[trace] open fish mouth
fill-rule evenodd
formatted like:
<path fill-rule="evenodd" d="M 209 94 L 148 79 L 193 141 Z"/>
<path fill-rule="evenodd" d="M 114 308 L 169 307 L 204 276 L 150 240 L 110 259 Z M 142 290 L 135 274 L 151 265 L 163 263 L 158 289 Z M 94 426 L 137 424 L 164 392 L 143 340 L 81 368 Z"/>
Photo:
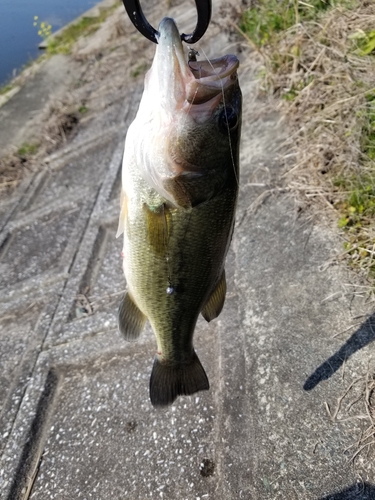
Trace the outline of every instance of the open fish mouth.
<path fill-rule="evenodd" d="M 146 87 L 152 88 L 154 93 L 158 92 L 158 99 L 166 111 L 173 106 L 174 110 L 183 108 L 187 106 L 204 104 L 214 100 L 210 107 L 215 106 L 220 99 L 214 99 L 224 94 L 237 80 L 237 69 L 240 63 L 235 55 L 227 55 L 211 60 L 189 61 L 184 50 L 177 27 L 173 19 L 164 17 L 159 26 L 159 38 L 154 60 L 146 82 Z"/>
<path fill-rule="evenodd" d="M 192 104 L 202 104 L 224 92 L 230 87 L 237 78 L 236 73 L 239 63 L 238 59 L 233 55 L 227 55 L 210 61 L 190 61 L 188 65 L 195 79 L 195 82 L 189 82 L 187 86 L 186 101 Z"/>

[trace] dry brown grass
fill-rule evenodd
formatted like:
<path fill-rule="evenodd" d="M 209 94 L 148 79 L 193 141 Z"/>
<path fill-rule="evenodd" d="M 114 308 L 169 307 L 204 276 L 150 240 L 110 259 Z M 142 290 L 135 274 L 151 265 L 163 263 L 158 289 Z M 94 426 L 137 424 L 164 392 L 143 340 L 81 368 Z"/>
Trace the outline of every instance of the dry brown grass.
<path fill-rule="evenodd" d="M 296 16 L 296 23 L 288 29 L 271 37 L 268 43 L 256 47 L 264 59 L 263 89 L 277 100 L 280 112 L 287 117 L 291 133 L 285 144 L 289 152 L 285 165 L 284 181 L 303 203 L 313 207 L 316 213 L 345 229 L 342 233 L 345 240 L 345 248 L 340 257 L 348 260 L 352 266 L 360 270 L 363 276 L 375 285 L 375 210 L 370 198 L 375 192 L 375 71 L 375 54 L 361 55 L 358 46 L 358 37 L 375 29 L 375 3 L 361 0 L 351 9 L 342 4 L 304 20 Z M 366 141 L 373 141 L 373 151 L 364 145 Z M 374 136 L 365 138 L 366 133 Z"/>
<path fill-rule="evenodd" d="M 63 144 L 72 133 L 79 121 L 78 105 L 74 98 L 68 95 L 62 100 L 56 100 L 49 103 L 44 110 L 39 120 L 38 130 L 40 130 L 37 137 L 18 149 L 14 148 L 14 150 L 0 158 L 0 193 L 9 193 L 16 187 L 26 174 L 34 171 L 39 168 L 43 162 L 43 158 Z"/>
<path fill-rule="evenodd" d="M 331 406 L 325 401 L 325 406 L 328 416 L 332 422 L 344 422 L 356 420 L 365 422 L 364 430 L 355 442 L 346 450 L 349 460 L 354 462 L 359 456 L 366 455 L 368 460 L 373 453 L 375 441 L 375 377 L 369 370 L 365 376 L 358 378 L 351 382 L 341 395 L 337 398 L 336 403 Z"/>
<path fill-rule="evenodd" d="M 360 141 L 362 130 L 362 124 L 357 111 L 367 106 L 366 94 L 375 90 L 375 64 L 373 56 L 361 57 L 354 54 L 350 36 L 360 30 L 369 31 L 375 26 L 375 4 L 352 11 L 338 8 L 332 10 L 318 22 L 309 22 L 297 25 L 286 32 L 279 42 L 280 53 L 271 52 L 267 65 L 277 66 L 275 72 L 270 73 L 270 83 L 275 93 L 283 97 L 282 109 L 288 116 L 293 131 L 289 141 L 298 154 L 298 160 L 292 171 L 307 185 L 311 184 L 322 187 L 327 185 L 325 174 L 332 172 L 336 175 L 349 171 L 356 171 L 361 160 Z"/>

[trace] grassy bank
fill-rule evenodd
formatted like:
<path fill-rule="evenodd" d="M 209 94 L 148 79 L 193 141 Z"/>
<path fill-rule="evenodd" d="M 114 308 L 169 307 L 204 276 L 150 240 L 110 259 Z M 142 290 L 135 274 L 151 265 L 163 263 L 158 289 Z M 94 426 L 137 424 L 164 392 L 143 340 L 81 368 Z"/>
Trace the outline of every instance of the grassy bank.
<path fill-rule="evenodd" d="M 287 116 L 291 133 L 288 146 L 294 151 L 294 162 L 287 165 L 286 181 L 306 202 L 325 209 L 342 231 L 345 241 L 342 255 L 375 287 L 375 5 L 373 1 L 339 0 L 258 0 L 250 9 L 244 12 L 239 27 L 263 57 L 265 67 L 262 76 L 264 90 L 279 100 L 281 111 Z"/>
<path fill-rule="evenodd" d="M 120 2 L 116 2 L 115 4 L 109 7 L 104 7 L 100 9 L 99 15 L 90 17 L 84 16 L 77 19 L 77 21 L 72 23 L 65 28 L 59 35 L 48 37 L 46 51 L 50 55 L 59 53 L 66 54 L 71 53 L 73 46 L 78 39 L 83 36 L 87 36 L 91 35 L 97 31 L 105 20 L 120 4 Z"/>

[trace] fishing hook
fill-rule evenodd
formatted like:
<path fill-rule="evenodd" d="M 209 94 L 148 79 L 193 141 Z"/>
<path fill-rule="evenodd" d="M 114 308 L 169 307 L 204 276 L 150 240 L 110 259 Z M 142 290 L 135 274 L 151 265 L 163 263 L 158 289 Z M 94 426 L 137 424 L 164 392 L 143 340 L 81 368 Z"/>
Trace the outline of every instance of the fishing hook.
<path fill-rule="evenodd" d="M 157 43 L 159 32 L 150 25 L 144 15 L 140 5 L 139 0 L 123 0 L 123 3 L 130 19 L 138 31 L 144 36 L 152 42 Z M 195 30 L 190 34 L 181 34 L 181 40 L 189 44 L 195 43 L 202 38 L 207 29 L 211 19 L 212 7 L 211 0 L 195 0 L 197 12 L 197 24 Z"/>

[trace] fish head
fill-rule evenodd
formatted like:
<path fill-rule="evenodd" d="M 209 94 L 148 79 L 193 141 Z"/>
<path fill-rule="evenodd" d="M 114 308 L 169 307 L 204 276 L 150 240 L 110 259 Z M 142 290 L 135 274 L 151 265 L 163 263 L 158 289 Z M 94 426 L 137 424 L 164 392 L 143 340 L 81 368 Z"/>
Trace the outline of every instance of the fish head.
<path fill-rule="evenodd" d="M 238 161 L 238 150 L 241 116 L 241 94 L 237 78 L 238 58 L 233 55 L 226 55 L 217 59 L 201 61 L 189 60 L 184 50 L 178 29 L 173 19 L 165 17 L 160 24 L 158 42 L 153 63 L 145 78 L 145 87 L 138 113 L 133 125 L 134 151 L 137 166 L 142 177 L 149 185 L 173 207 L 190 207 L 211 198 L 229 177 L 237 177 Z"/>

